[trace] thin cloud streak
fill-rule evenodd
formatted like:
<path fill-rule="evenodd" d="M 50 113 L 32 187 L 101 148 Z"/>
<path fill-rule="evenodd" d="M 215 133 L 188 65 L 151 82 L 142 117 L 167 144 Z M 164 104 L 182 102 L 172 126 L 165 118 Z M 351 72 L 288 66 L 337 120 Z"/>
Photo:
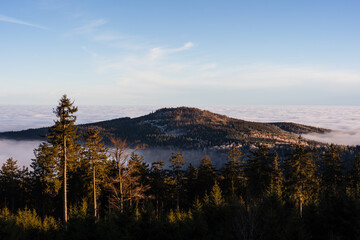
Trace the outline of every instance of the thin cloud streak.
<path fill-rule="evenodd" d="M 190 48 L 185 46 L 177 49 L 167 49 L 155 48 L 151 50 L 149 55 L 137 56 L 125 56 L 122 60 L 113 62 L 109 61 L 103 64 L 98 61 L 97 74 L 122 74 L 116 81 L 120 83 L 126 79 L 131 82 L 134 87 L 140 88 L 144 83 L 149 82 L 166 87 L 189 87 L 233 89 L 257 89 L 300 86 L 306 84 L 327 86 L 329 88 L 333 86 L 344 88 L 359 86 L 360 82 L 360 73 L 341 71 L 335 71 L 327 69 L 318 69 L 310 67 L 269 64 L 260 64 L 244 65 L 229 67 L 223 67 L 215 63 L 188 61 L 174 61 L 170 58 L 163 62 L 161 57 L 169 53 L 173 53 L 186 50 Z"/>
<path fill-rule="evenodd" d="M 168 54 L 173 53 L 185 51 L 193 47 L 195 45 L 191 42 L 187 42 L 184 46 L 177 48 L 167 48 L 157 47 L 150 50 L 150 58 L 152 59 L 156 59 Z"/>
<path fill-rule="evenodd" d="M 81 26 L 73 29 L 65 35 L 69 36 L 73 35 L 77 35 L 93 33 L 95 31 L 100 27 L 106 24 L 107 22 L 106 20 L 102 19 L 95 19 L 97 20 L 92 20 Z"/>
<path fill-rule="evenodd" d="M 5 22 L 28 26 L 41 29 L 46 30 L 47 30 L 47 28 L 40 25 L 34 24 L 17 19 L 7 16 L 0 14 L 0 21 Z"/>

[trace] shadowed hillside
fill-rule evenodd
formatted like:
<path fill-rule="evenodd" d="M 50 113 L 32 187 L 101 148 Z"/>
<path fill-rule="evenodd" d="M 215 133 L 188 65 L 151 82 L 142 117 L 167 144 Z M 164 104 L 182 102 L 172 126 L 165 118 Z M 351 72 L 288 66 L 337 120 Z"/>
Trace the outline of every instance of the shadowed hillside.
<path fill-rule="evenodd" d="M 208 147 L 226 148 L 232 144 L 240 145 L 245 144 L 254 144 L 261 143 L 270 145 L 279 144 L 291 144 L 295 142 L 299 134 L 310 133 L 322 133 L 329 132 L 330 130 L 292 123 L 262 123 L 252 122 L 231 118 L 226 116 L 195 108 L 180 107 L 178 108 L 163 108 L 147 115 L 135 118 L 122 118 L 82 125 L 78 125 L 80 134 L 90 127 L 98 127 L 103 129 L 105 137 L 113 136 L 124 139 L 131 143 L 140 142 L 148 145 L 152 147 L 165 146 L 170 146 L 194 149 Z M 40 128 L 21 131 L 0 133 L 0 138 L 14 139 L 18 140 L 31 139 L 43 139 L 47 132 L 47 128 Z"/>

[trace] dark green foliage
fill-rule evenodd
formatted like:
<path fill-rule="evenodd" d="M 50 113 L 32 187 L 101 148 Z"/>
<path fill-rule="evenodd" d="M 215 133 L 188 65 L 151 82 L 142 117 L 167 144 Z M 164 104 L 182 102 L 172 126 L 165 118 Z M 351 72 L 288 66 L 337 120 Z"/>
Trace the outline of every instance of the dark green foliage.
<path fill-rule="evenodd" d="M 223 171 L 223 181 L 224 189 L 228 189 L 227 190 L 226 194 L 232 198 L 234 199 L 235 198 L 239 195 L 244 193 L 244 192 L 246 181 L 244 170 L 245 166 L 245 161 L 243 158 L 243 153 L 237 148 L 233 147 L 229 152 L 227 157 L 228 161 L 225 165 L 222 171 Z"/>
<path fill-rule="evenodd" d="M 320 174 L 321 172 L 321 191 L 323 195 L 327 198 L 333 196 L 343 194 L 345 193 L 345 187 L 343 183 L 344 173 L 343 175 L 344 169 L 342 161 L 340 154 L 340 149 L 334 145 L 331 145 L 327 151 L 323 155 L 321 161 Z"/>
<path fill-rule="evenodd" d="M 19 208 L 26 206 L 28 202 L 27 198 L 29 197 L 29 190 L 30 178 L 29 173 L 27 168 L 20 169 L 18 165 L 16 160 L 9 158 L 2 166 L 0 170 L 0 193 L 1 207 L 5 207 L 10 209 L 11 211 L 15 211 Z"/>
<path fill-rule="evenodd" d="M 239 148 L 233 147 L 228 154 L 228 160 L 222 169 L 218 170 L 213 166 L 210 158 L 205 155 L 197 168 L 190 163 L 184 171 L 185 160 L 181 152 L 173 153 L 167 165 L 161 161 L 153 162 L 151 168 L 135 150 L 131 152 L 125 140 L 113 138 L 113 146 L 110 157 L 97 129 L 88 128 L 82 147 L 77 139 L 78 134 L 74 122 L 76 109 L 67 97 L 63 96 L 55 112 L 58 118 L 48 136 L 48 142 L 40 144 L 31 163 L 32 170 L 18 167 L 15 160 L 9 158 L 2 166 L 0 172 L 0 239 L 186 239 L 277 239 L 359 239 L 360 233 L 360 152 L 347 172 L 343 163 L 345 158 L 341 148 L 333 145 L 329 146 L 316 165 L 318 159 L 307 143 L 300 138 L 288 158 L 283 161 L 278 158 L 277 153 L 261 145 L 251 149 L 250 154 L 244 154 Z M 165 109 L 160 113 L 173 119 L 171 127 L 180 127 L 186 130 L 199 131 L 209 123 L 218 124 L 232 120 L 218 116 L 215 120 L 212 115 L 206 112 L 194 112 L 204 117 L 199 119 L 192 118 L 194 113 L 183 109 L 175 112 Z M 63 216 L 62 199 L 64 186 L 68 186 L 69 200 L 69 220 L 65 229 L 60 223 Z M 69 163 L 69 183 L 64 185 L 64 164 Z M 206 124 L 194 129 L 185 127 L 195 123 Z M 220 131 L 211 136 L 215 140 L 224 133 Z"/>
<path fill-rule="evenodd" d="M 94 211 L 94 216 L 97 217 L 99 212 L 99 207 L 98 198 L 101 193 L 101 189 L 105 189 L 106 179 L 108 174 L 108 170 L 107 149 L 102 141 L 100 134 L 100 130 L 96 129 L 89 129 L 85 137 L 85 142 L 83 152 L 83 160 L 80 168 L 83 172 L 83 177 L 82 175 L 81 180 L 86 180 L 82 185 L 87 194 L 85 195 L 88 199 L 92 199 L 92 204 Z"/>
<path fill-rule="evenodd" d="M 279 159 L 277 153 L 273 154 L 272 168 L 271 173 L 270 185 L 268 191 L 269 195 L 273 195 L 279 197 L 277 198 L 281 198 L 283 193 L 284 183 L 283 171 L 282 170 L 280 166 Z"/>
<path fill-rule="evenodd" d="M 191 205 L 195 199 L 199 199 L 199 195 L 201 194 L 201 189 L 199 192 L 199 190 L 202 186 L 201 187 L 198 183 L 198 172 L 197 168 L 190 163 L 185 172 L 184 178 L 185 176 L 184 185 L 184 186 L 186 190 L 186 194 L 185 203 L 183 203 L 187 206 L 191 206 Z"/>
<path fill-rule="evenodd" d="M 180 200 L 181 188 L 183 184 L 184 180 L 183 175 L 184 177 L 183 165 L 185 164 L 185 160 L 182 154 L 178 152 L 177 154 L 173 153 L 170 159 L 171 164 L 170 167 L 171 171 L 171 175 L 172 175 L 169 182 L 173 189 L 173 194 L 175 197 L 177 211 L 178 210 L 180 209 Z"/>
<path fill-rule="evenodd" d="M 293 153 L 285 162 L 285 173 L 286 181 L 287 197 L 295 202 L 299 207 L 299 214 L 301 217 L 302 213 L 303 205 L 315 199 L 317 190 L 318 182 L 316 174 L 317 167 L 312 153 L 304 146 L 301 137 L 298 142 L 294 147 L 295 148 Z"/>
<path fill-rule="evenodd" d="M 54 209 L 56 209 L 55 202 L 56 204 L 56 198 L 59 192 L 61 186 L 61 182 L 58 174 L 59 170 L 59 166 L 57 163 L 58 150 L 54 150 L 55 147 L 50 145 L 46 143 L 41 143 L 38 148 L 34 150 L 35 159 L 32 159 L 31 167 L 32 169 L 31 173 L 32 183 L 32 193 L 31 197 L 33 198 L 35 204 L 35 208 L 43 217 L 47 214 L 54 214 Z"/>
<path fill-rule="evenodd" d="M 348 184 L 351 190 L 352 195 L 357 199 L 359 199 L 360 197 L 360 153 L 359 151 L 356 155 L 353 165 L 349 173 L 348 178 Z"/>
<path fill-rule="evenodd" d="M 251 151 L 252 156 L 250 158 L 247 162 L 245 171 L 247 179 L 247 184 L 248 194 L 250 198 L 258 198 L 263 196 L 270 188 L 271 184 L 273 169 L 272 165 L 273 161 L 273 155 L 270 154 L 267 146 L 259 145 L 255 151 Z"/>
<path fill-rule="evenodd" d="M 216 169 L 212 164 L 211 160 L 206 154 L 202 160 L 201 158 L 200 164 L 198 170 L 197 184 L 198 188 L 198 192 L 201 197 L 206 193 L 204 192 L 210 192 L 216 180 Z"/>

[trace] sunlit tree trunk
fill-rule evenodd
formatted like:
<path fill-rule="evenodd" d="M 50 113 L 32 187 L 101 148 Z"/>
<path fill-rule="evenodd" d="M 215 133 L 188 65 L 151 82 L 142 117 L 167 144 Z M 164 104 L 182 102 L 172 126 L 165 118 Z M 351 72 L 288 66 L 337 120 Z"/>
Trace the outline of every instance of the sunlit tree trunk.
<path fill-rule="evenodd" d="M 64 224 L 64 228 L 66 232 L 67 228 L 67 223 L 68 219 L 67 212 L 67 151 L 66 140 L 66 136 L 64 136 L 63 151 L 64 157 L 64 183 L 63 181 L 64 187 L 63 201 L 64 207 L 63 205 Z"/>
<path fill-rule="evenodd" d="M 93 163 L 93 191 L 94 197 L 93 195 L 94 201 L 94 215 L 95 219 L 97 216 L 97 201 L 96 186 L 96 181 L 95 183 L 96 179 L 95 177 L 96 175 L 96 168 L 94 160 Z"/>

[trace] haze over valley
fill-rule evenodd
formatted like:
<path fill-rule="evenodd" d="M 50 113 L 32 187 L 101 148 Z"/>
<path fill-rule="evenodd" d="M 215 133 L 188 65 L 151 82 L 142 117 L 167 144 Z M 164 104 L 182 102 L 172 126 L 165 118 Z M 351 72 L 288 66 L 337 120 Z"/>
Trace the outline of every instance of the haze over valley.
<path fill-rule="evenodd" d="M 360 144 L 360 125 L 356 123 L 360 122 L 360 107 L 356 106 L 201 106 L 200 108 L 231 117 L 249 121 L 262 122 L 292 122 L 307 125 L 331 129 L 333 132 L 322 134 L 306 134 L 302 136 L 318 141 L 328 143 L 334 143 L 344 145 L 356 145 Z M 0 109 L 4 116 L 0 120 L 0 131 L 14 131 L 53 125 L 54 115 L 52 112 L 53 106 L 41 106 L 37 105 L 31 106 L 13 106 L 1 105 Z M 160 108 L 159 106 L 79 106 L 78 119 L 76 123 L 81 124 L 124 117 L 138 117 L 154 111 Z M 33 150 L 39 145 L 40 141 L 17 141 L 0 139 L 0 161 L 4 162 L 7 158 L 12 157 L 20 162 L 18 164 L 28 166 L 33 156 Z M 145 160 L 151 162 L 155 160 L 157 155 L 161 155 L 161 160 L 166 161 L 170 157 L 171 151 L 158 149 L 157 153 L 148 151 L 144 152 L 145 156 Z M 192 159 L 201 158 L 204 153 L 203 151 L 188 151 L 184 155 Z"/>

